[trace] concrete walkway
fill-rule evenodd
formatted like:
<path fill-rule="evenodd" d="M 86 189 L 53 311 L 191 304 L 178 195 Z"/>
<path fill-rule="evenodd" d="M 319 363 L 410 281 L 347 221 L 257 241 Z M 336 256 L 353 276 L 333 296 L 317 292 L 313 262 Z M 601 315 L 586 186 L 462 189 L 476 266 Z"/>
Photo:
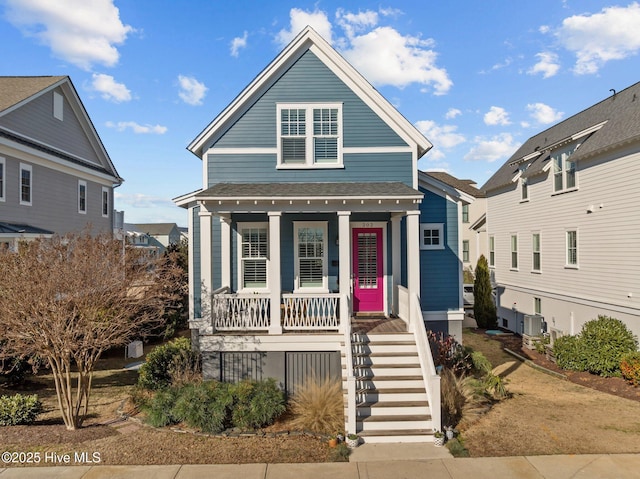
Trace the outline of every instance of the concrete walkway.
<path fill-rule="evenodd" d="M 229 479 L 292 479 L 296 478 L 331 479 L 405 479 L 414 478 L 445 479 L 569 479 L 640 478 L 640 454 L 524 456 L 493 458 L 453 458 L 445 447 L 437 448 L 430 444 L 371 444 L 361 446 L 352 452 L 349 462 L 337 463 L 214 465 L 130 466 L 97 465 L 11 468 L 0 469 L 0 479 L 38 479 L 42 478 L 99 479 L 129 478 L 142 479 L 198 479 L 202 478 Z"/>

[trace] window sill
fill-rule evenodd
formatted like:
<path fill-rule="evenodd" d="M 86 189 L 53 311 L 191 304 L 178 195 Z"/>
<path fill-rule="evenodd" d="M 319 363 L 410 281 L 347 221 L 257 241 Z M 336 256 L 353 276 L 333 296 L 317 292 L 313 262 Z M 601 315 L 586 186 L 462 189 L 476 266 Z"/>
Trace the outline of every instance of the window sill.
<path fill-rule="evenodd" d="M 445 249 L 444 246 L 420 246 L 420 250 L 443 250 Z"/>
<path fill-rule="evenodd" d="M 315 164 L 311 165 L 307 164 L 298 164 L 292 165 L 278 164 L 275 169 L 282 170 L 303 170 L 326 169 L 344 169 L 344 164 L 340 163 L 334 164 Z"/>
<path fill-rule="evenodd" d="M 565 269 L 569 269 L 578 270 L 579 268 L 579 266 L 577 265 L 565 265 L 564 267 Z"/>
<path fill-rule="evenodd" d="M 22 206 L 32 206 L 32 203 L 30 202 L 26 202 L 20 201 L 19 205 L 20 204 Z"/>
<path fill-rule="evenodd" d="M 578 187 L 576 187 L 572 188 L 558 191 L 554 191 L 551 195 L 552 196 L 556 196 L 564 194 L 569 193 L 576 191 L 580 190 L 579 189 Z"/>
<path fill-rule="evenodd" d="M 542 274 L 542 271 L 540 270 L 531 270 L 531 273 L 534 274 Z"/>
<path fill-rule="evenodd" d="M 519 272 L 519 269 L 517 268 L 510 268 L 509 271 L 515 272 Z"/>
<path fill-rule="evenodd" d="M 524 203 L 528 203 L 530 201 L 527 197 L 527 199 L 522 199 L 518 202 L 521 204 Z"/>

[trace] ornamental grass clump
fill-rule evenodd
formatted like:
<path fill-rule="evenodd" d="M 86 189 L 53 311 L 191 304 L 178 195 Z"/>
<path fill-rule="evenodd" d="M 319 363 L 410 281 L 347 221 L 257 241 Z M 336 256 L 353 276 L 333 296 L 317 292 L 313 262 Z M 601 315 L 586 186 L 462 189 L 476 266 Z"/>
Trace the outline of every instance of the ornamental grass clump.
<path fill-rule="evenodd" d="M 327 377 L 322 379 L 311 376 L 299 389 L 289 401 L 289 407 L 293 417 L 292 424 L 293 428 L 324 434 L 331 434 L 344 428 L 344 403 L 342 387 L 340 380 Z"/>

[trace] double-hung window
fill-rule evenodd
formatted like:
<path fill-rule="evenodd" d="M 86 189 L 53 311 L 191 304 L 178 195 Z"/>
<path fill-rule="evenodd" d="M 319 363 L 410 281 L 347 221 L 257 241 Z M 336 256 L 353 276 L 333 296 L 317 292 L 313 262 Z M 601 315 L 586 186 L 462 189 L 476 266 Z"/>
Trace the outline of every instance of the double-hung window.
<path fill-rule="evenodd" d="M 328 270 L 327 259 L 327 222 L 294 222 L 294 248 L 295 264 L 296 290 L 307 291 L 326 292 L 328 289 L 328 279 L 327 274 Z"/>
<path fill-rule="evenodd" d="M 469 262 L 470 258 L 470 254 L 469 249 L 470 244 L 469 240 L 463 240 L 462 245 L 463 262 Z"/>
<path fill-rule="evenodd" d="M 20 205 L 32 206 L 32 169 L 31 165 L 24 164 L 20 163 Z"/>
<path fill-rule="evenodd" d="M 540 272 L 541 268 L 541 248 L 540 233 L 532 233 L 532 270 L 536 272 Z"/>
<path fill-rule="evenodd" d="M 573 145 L 570 147 L 562 149 L 552 154 L 554 185 L 553 189 L 555 193 L 575 189 L 576 187 L 576 162 L 571 160 L 570 157 L 577 147 L 579 145 Z"/>
<path fill-rule="evenodd" d="M 444 249 L 444 229 L 442 223 L 425 223 L 420 225 L 420 249 L 427 250 Z"/>
<path fill-rule="evenodd" d="M 466 204 L 462 205 L 462 222 L 465 223 L 469 223 L 469 204 Z"/>
<path fill-rule="evenodd" d="M 267 263 L 268 245 L 268 224 L 264 223 L 240 223 L 238 226 L 239 234 L 239 238 L 241 242 L 240 249 L 240 274 L 241 288 L 251 290 L 262 290 L 267 288 L 267 273 L 268 267 Z"/>
<path fill-rule="evenodd" d="M 277 108 L 278 148 L 278 168 L 329 168 L 342 167 L 342 104 L 279 104 Z"/>
<path fill-rule="evenodd" d="M 109 215 L 109 188 L 105 187 L 102 187 L 102 216 L 104 217 L 108 217 Z"/>
<path fill-rule="evenodd" d="M 87 209 L 87 185 L 86 181 L 80 180 L 78 182 L 78 212 L 86 215 Z"/>
<path fill-rule="evenodd" d="M 518 268 L 518 235 L 516 234 L 512 234 L 511 237 L 511 269 L 517 270 Z"/>
<path fill-rule="evenodd" d="M 578 251 L 577 234 L 577 230 L 567 230 L 566 233 L 566 266 L 569 267 L 574 267 L 574 268 L 578 266 Z"/>
<path fill-rule="evenodd" d="M 491 267 L 495 267 L 495 237 L 490 235 L 488 239 L 489 243 L 489 266 Z"/>

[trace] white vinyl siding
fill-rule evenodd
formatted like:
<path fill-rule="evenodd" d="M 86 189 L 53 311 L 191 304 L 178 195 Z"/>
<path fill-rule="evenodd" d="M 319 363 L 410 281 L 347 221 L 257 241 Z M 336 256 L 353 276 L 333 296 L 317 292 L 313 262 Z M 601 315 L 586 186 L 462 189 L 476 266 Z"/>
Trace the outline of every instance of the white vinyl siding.
<path fill-rule="evenodd" d="M 278 104 L 277 109 L 278 151 L 278 168 L 334 168 L 343 166 L 342 153 L 342 104 Z"/>
<path fill-rule="evenodd" d="M 82 214 L 86 214 L 87 210 L 87 185 L 86 181 L 80 180 L 78 182 L 78 212 Z"/>
<path fill-rule="evenodd" d="M 267 287 L 267 273 L 268 267 L 267 263 L 268 245 L 268 223 L 238 223 L 239 237 L 241 242 L 239 250 L 240 260 L 240 281 L 241 289 L 246 290 L 265 290 Z"/>
<path fill-rule="evenodd" d="M 19 186 L 20 196 L 20 205 L 32 206 L 32 188 L 33 186 L 32 169 L 31 165 L 21 164 L 20 165 L 20 182 Z"/>
<path fill-rule="evenodd" d="M 328 269 L 327 258 L 327 222 L 294 222 L 294 245 L 296 290 L 303 291 L 328 292 L 328 280 L 327 273 Z"/>
<path fill-rule="evenodd" d="M 420 249 L 427 250 L 444 249 L 444 228 L 442 223 L 425 223 L 420 225 Z"/>

